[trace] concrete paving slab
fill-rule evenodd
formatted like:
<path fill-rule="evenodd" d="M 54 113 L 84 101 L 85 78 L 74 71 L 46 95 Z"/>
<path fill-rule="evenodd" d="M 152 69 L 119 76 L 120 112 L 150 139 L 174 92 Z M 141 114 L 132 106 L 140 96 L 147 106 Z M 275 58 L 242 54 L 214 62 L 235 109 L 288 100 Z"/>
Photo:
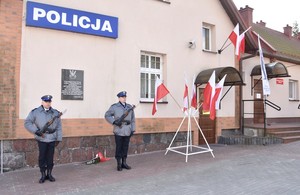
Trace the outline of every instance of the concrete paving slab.
<path fill-rule="evenodd" d="M 189 156 L 188 162 L 185 162 L 185 156 L 170 151 L 166 156 L 165 151 L 161 151 L 137 155 L 129 156 L 127 162 L 133 168 L 130 170 L 116 171 L 116 163 L 113 158 L 109 161 L 93 165 L 86 165 L 82 163 L 77 163 L 55 166 L 53 172 L 57 182 L 51 182 L 47 181 L 43 184 L 38 183 L 40 175 L 38 168 L 31 168 L 8 172 L 0 175 L 0 194 L 10 195 L 11 194 L 20 194 L 24 195 L 35 194 L 131 194 L 198 194 L 290 194 L 300 194 L 300 142 L 294 142 L 289 144 L 269 145 L 265 146 L 237 145 L 209 145 L 214 151 L 215 159 L 210 153 L 206 153 Z"/>

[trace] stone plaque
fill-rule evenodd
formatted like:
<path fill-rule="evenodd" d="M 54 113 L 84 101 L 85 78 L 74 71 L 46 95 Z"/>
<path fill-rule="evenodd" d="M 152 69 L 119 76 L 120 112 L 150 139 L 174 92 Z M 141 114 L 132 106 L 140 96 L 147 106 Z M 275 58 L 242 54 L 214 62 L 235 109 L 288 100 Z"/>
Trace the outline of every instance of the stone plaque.
<path fill-rule="evenodd" d="M 83 100 L 84 92 L 84 71 L 82 70 L 78 70 L 62 69 L 61 90 L 61 99 L 64 100 Z"/>

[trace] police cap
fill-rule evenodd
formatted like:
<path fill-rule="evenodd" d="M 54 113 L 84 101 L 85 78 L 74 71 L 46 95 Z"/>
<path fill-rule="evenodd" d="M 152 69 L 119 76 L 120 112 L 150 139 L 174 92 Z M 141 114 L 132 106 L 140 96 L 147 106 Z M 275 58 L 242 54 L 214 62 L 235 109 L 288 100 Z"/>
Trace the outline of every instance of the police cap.
<path fill-rule="evenodd" d="M 118 97 L 127 97 L 127 92 L 126 91 L 122 91 L 118 93 L 117 96 Z"/>
<path fill-rule="evenodd" d="M 50 95 L 45 95 L 41 97 L 42 100 L 47 102 L 51 102 L 52 100 L 52 96 Z"/>

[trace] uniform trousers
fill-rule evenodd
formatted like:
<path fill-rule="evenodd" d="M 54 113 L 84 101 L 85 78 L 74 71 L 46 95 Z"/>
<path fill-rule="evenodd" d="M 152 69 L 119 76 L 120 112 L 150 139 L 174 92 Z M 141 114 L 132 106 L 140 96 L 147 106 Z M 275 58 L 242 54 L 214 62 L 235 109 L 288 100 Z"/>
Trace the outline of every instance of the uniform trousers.
<path fill-rule="evenodd" d="M 54 165 L 53 160 L 55 148 L 55 141 L 53 142 L 42 142 L 38 141 L 39 153 L 39 166 L 41 171 L 45 171 L 47 169 L 51 171 Z"/>
<path fill-rule="evenodd" d="M 127 158 L 128 151 L 130 139 L 131 136 L 121 136 L 115 135 L 116 148 L 115 157 L 116 159 Z"/>

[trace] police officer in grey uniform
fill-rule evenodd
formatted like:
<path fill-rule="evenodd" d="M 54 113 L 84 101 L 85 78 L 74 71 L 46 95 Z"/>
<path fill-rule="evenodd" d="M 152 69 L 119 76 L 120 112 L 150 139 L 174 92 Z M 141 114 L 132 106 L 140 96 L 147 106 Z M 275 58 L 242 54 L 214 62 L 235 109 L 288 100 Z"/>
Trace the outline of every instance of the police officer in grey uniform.
<path fill-rule="evenodd" d="M 62 139 L 62 129 L 61 120 L 59 117 L 55 119 L 53 123 L 47 129 L 48 133 L 42 133 L 42 129 L 46 123 L 54 117 L 59 115 L 59 111 L 51 107 L 52 97 L 51 95 L 46 95 L 41 97 L 42 101 L 41 106 L 32 110 L 24 121 L 24 125 L 27 130 L 35 135 L 35 139 L 37 140 L 39 151 L 38 163 L 40 168 L 41 176 L 39 183 L 44 183 L 47 179 L 54 183 L 55 179 L 52 175 L 52 170 L 54 165 L 53 160 L 55 148 Z M 45 174 L 47 169 L 47 175 Z"/>
<path fill-rule="evenodd" d="M 120 101 L 114 104 L 113 104 L 105 114 L 105 118 L 109 123 L 113 125 L 113 134 L 114 132 L 116 146 L 115 157 L 117 161 L 117 170 L 122 172 L 122 168 L 129 170 L 131 168 L 126 162 L 128 151 L 129 146 L 130 138 L 133 134 L 135 131 L 136 126 L 135 125 L 135 115 L 131 105 L 126 103 L 126 99 L 127 95 L 126 91 L 122 91 L 117 94 L 117 96 L 119 100 Z M 116 120 L 120 118 L 128 109 L 132 109 L 124 119 L 121 124 L 116 122 Z"/>

